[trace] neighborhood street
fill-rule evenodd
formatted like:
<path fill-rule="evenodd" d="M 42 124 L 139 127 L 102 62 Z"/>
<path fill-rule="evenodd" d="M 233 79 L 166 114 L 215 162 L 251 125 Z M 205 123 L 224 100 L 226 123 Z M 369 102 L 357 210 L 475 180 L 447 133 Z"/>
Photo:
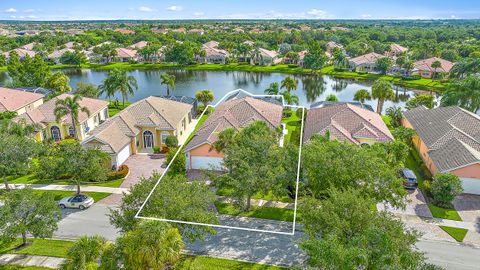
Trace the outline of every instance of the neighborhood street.
<path fill-rule="evenodd" d="M 199 255 L 206 255 L 230 259 L 240 259 L 253 262 L 276 264 L 288 266 L 297 265 L 305 260 L 306 256 L 299 248 L 298 243 L 304 234 L 297 231 L 294 236 L 281 235 L 229 229 L 217 229 L 217 235 L 208 237 L 205 241 L 187 245 L 187 252 Z M 60 239 L 72 239 L 84 235 L 101 235 L 112 241 L 117 235 L 116 229 L 110 224 L 107 216 L 109 205 L 98 203 L 85 211 L 73 210 L 64 210 L 64 218 L 59 223 L 59 228 L 53 237 Z M 450 242 L 426 240 L 422 239 L 417 245 L 420 250 L 426 253 L 431 262 L 450 269 L 461 270 L 474 269 L 478 268 L 478 258 L 480 258 L 480 248 Z"/>

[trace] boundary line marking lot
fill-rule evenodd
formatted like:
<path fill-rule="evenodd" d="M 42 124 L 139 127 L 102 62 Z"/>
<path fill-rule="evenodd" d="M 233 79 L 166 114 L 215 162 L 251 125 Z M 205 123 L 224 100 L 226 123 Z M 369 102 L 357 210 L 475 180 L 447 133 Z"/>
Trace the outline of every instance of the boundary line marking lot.
<path fill-rule="evenodd" d="M 284 108 L 302 109 L 302 118 L 300 130 L 299 150 L 295 191 L 294 208 L 292 227 L 292 231 L 284 231 L 266 230 L 243 227 L 232 226 L 211 224 L 168 219 L 164 218 L 147 217 L 139 215 L 167 172 L 175 159 L 182 150 L 184 145 L 187 141 L 179 145 L 178 149 L 171 161 L 164 170 L 138 211 L 134 217 L 138 219 L 162 221 L 192 225 L 198 225 L 219 228 L 240 230 L 249 231 L 287 235 L 295 235 L 297 210 L 299 182 L 300 177 L 301 155 L 303 140 L 304 121 L 306 110 L 306 106 L 298 106 L 285 104 L 285 101 L 282 95 L 256 95 L 242 89 L 238 89 L 227 93 L 214 105 L 208 105 L 197 119 L 201 119 L 209 108 L 210 107 L 215 108 L 222 103 L 228 98 L 232 97 L 233 95 L 242 93 L 252 97 L 269 98 L 279 98 L 282 100 L 282 104 Z M 196 127 L 195 125 L 187 137 L 188 139 L 195 131 Z M 288 223 L 284 221 L 280 221 L 283 223 Z"/>

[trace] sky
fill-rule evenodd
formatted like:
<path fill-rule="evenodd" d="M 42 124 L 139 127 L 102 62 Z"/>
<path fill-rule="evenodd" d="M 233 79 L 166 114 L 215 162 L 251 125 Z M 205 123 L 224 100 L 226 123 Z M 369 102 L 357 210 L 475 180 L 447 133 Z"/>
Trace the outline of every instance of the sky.
<path fill-rule="evenodd" d="M 90 20 L 153 19 L 480 19 L 480 0 L 400 0 L 296 0 L 292 1 L 282 0 L 147 0 L 141 1 L 125 0 L 0 0 L 0 20 Z"/>

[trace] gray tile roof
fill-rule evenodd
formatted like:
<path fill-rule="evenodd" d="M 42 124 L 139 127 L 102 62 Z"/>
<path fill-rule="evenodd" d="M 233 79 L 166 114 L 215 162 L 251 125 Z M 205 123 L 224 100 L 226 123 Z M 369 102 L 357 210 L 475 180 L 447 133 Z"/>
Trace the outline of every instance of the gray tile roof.
<path fill-rule="evenodd" d="M 205 143 L 211 144 L 218 139 L 218 135 L 223 129 L 231 128 L 240 129 L 255 121 L 264 121 L 272 129 L 280 126 L 282 117 L 283 106 L 251 97 L 244 97 L 242 98 L 236 98 L 228 100 L 219 105 L 215 110 L 196 132 L 192 139 L 185 147 L 185 151 L 188 151 L 196 147 Z"/>
<path fill-rule="evenodd" d="M 445 172 L 466 166 L 475 163 L 480 163 L 480 117 L 459 107 L 442 107 L 431 109 L 420 107 L 404 112 L 404 116 L 408 120 L 428 149 L 428 154 L 440 172 Z"/>

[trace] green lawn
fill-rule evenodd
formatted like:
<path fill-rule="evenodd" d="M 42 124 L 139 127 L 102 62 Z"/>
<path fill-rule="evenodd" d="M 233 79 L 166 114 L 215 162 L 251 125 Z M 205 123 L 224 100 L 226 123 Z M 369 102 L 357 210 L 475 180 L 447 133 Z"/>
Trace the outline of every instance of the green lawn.
<path fill-rule="evenodd" d="M 21 244 L 21 239 L 18 239 L 6 247 L 0 249 L 0 253 L 6 253 L 35 255 L 57 257 L 66 257 L 68 249 L 73 245 L 72 241 L 55 240 L 47 239 L 28 239 L 29 243 L 27 246 L 19 249 L 15 249 Z"/>
<path fill-rule="evenodd" d="M 35 267 L 31 266 L 26 266 L 8 265 L 0 265 L 0 270 L 51 270 L 52 268 Z"/>
<path fill-rule="evenodd" d="M 8 177 L 7 179 L 9 184 L 49 184 L 68 185 L 72 185 L 72 183 L 62 180 L 41 180 L 37 178 L 33 174 L 29 174 L 29 175 L 22 176 L 17 178 Z M 124 178 L 120 178 L 122 179 L 118 179 L 110 181 L 95 183 L 88 183 L 90 182 L 83 183 L 83 185 L 94 186 L 114 187 L 115 188 L 120 187 L 120 186 L 124 180 Z"/>
<path fill-rule="evenodd" d="M 206 269 L 211 270 L 274 270 L 287 269 L 285 268 L 279 267 L 238 261 L 216 258 L 201 256 L 187 256 L 173 269 L 178 270 L 202 270 Z"/>
<path fill-rule="evenodd" d="M 446 232 L 451 236 L 457 241 L 459 242 L 463 242 L 463 240 L 465 237 L 468 231 L 467 229 L 450 227 L 446 226 L 439 226 L 440 228 Z"/>
<path fill-rule="evenodd" d="M 65 197 L 71 196 L 75 194 L 75 192 L 68 191 L 50 190 L 34 190 L 34 193 L 39 194 L 47 193 L 55 195 L 54 196 L 54 200 L 58 201 Z M 95 202 L 97 202 L 111 195 L 111 193 L 95 192 L 82 192 L 82 194 L 84 194 L 93 198 Z"/>
<path fill-rule="evenodd" d="M 435 218 L 450 219 L 448 220 L 462 221 L 462 220 L 458 213 L 455 209 L 451 209 L 443 208 L 436 206 L 431 203 L 429 203 L 428 206 L 432 214 Z"/>
<path fill-rule="evenodd" d="M 113 100 L 110 100 L 110 103 L 108 107 L 108 111 L 109 117 L 111 117 L 117 114 L 122 110 L 130 105 L 132 104 L 129 102 L 125 102 L 125 106 L 124 107 L 122 101 L 119 101 L 118 106 L 115 106 Z"/>
<path fill-rule="evenodd" d="M 215 206 L 220 214 L 236 216 L 240 216 L 258 218 L 274 220 L 293 222 L 293 217 L 294 211 L 291 209 L 287 209 L 264 207 L 252 207 L 251 211 L 245 212 L 239 209 L 232 204 L 220 202 L 215 202 Z M 298 221 L 298 215 L 297 218 Z"/>
<path fill-rule="evenodd" d="M 293 201 L 290 197 L 286 196 L 282 196 L 280 197 L 276 196 L 271 192 L 267 194 L 258 193 L 251 197 L 254 199 L 260 199 L 272 201 L 290 202 L 294 202 Z M 217 190 L 216 195 L 223 196 L 232 196 L 234 192 L 233 188 L 224 187 Z"/>
<path fill-rule="evenodd" d="M 209 116 L 213 111 L 213 107 L 209 107 L 209 109 L 210 113 L 205 113 L 198 121 L 196 125 L 194 130 L 193 131 L 189 136 L 185 142 L 184 145 L 187 145 L 190 141 L 194 135 L 195 133 L 203 123 L 207 120 Z"/>
<path fill-rule="evenodd" d="M 298 145 L 300 141 L 301 123 L 300 118 L 296 115 L 295 111 L 293 111 L 291 116 L 287 118 L 282 118 L 282 122 L 286 124 L 286 127 L 288 131 L 288 133 L 284 138 L 286 142 L 290 142 L 295 144 Z"/>

